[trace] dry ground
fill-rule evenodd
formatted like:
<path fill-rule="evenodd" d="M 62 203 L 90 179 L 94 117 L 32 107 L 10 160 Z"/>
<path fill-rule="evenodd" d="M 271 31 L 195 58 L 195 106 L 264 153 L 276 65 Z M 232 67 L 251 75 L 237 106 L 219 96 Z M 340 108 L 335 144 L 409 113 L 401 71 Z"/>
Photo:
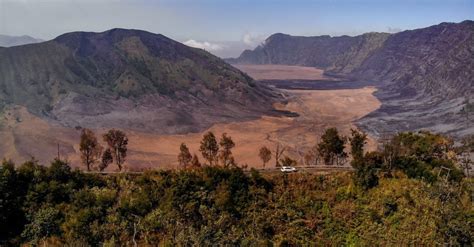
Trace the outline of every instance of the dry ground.
<path fill-rule="evenodd" d="M 298 79 L 303 80 L 337 80 L 337 79 L 325 76 L 323 70 L 318 68 L 310 67 L 299 66 L 277 65 L 242 65 L 232 65 L 242 71 L 246 72 L 248 75 L 257 80 L 264 80 L 262 79 L 271 80 Z"/>
<path fill-rule="evenodd" d="M 129 147 L 128 166 L 130 170 L 145 168 L 172 168 L 177 166 L 177 156 L 179 149 L 179 145 L 183 142 L 187 144 L 193 153 L 198 153 L 199 143 L 204 133 L 212 130 L 218 137 L 225 132 L 232 137 L 237 145 L 233 151 L 236 161 L 240 164 L 247 164 L 251 167 L 261 167 L 261 162 L 258 157 L 258 149 L 265 144 L 273 151 L 278 143 L 288 147 L 288 155 L 298 160 L 303 152 L 316 143 L 324 129 L 330 127 L 336 127 L 345 135 L 349 134 L 351 128 L 355 128 L 354 121 L 375 110 L 380 106 L 380 102 L 372 95 L 375 90 L 372 86 L 359 89 L 335 90 L 285 90 L 289 103 L 285 105 L 277 105 L 276 108 L 296 112 L 301 116 L 294 118 L 264 116 L 260 119 L 244 122 L 225 124 L 216 124 L 206 131 L 182 135 L 160 135 L 140 132 L 126 131 L 129 137 Z M 2 116 L 0 131 L 0 154 L 6 158 L 21 162 L 33 156 L 44 164 L 57 156 L 58 143 L 61 156 L 67 158 L 75 167 L 80 164 L 78 143 L 80 130 L 57 126 L 29 114 L 25 108 L 15 107 Z M 292 78 L 308 76 L 306 72 L 312 69 L 299 68 L 298 71 L 304 73 L 300 76 L 295 72 Z M 372 150 L 376 148 L 376 143 L 371 137 L 367 148 Z M 95 130 L 98 135 L 102 134 L 106 130 Z M 273 159 L 269 165 L 273 167 Z"/>

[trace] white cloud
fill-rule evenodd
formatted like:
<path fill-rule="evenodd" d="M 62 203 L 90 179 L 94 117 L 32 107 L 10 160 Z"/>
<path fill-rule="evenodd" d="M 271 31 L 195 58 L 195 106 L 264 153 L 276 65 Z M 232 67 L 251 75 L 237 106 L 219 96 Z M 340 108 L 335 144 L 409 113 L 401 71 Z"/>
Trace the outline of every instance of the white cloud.
<path fill-rule="evenodd" d="M 401 32 L 402 30 L 401 28 L 395 27 L 387 27 L 387 31 L 390 33 L 394 33 Z"/>
<path fill-rule="evenodd" d="M 258 34 L 249 33 L 245 33 L 242 39 L 242 42 L 247 45 L 250 46 L 255 46 L 260 44 L 264 41 L 265 37 L 264 35 Z"/>
<path fill-rule="evenodd" d="M 216 43 L 212 43 L 205 41 L 202 42 L 191 39 L 189 40 L 184 42 L 185 45 L 192 47 L 203 49 L 209 51 L 218 51 L 223 49 L 224 47 L 225 46 Z"/>

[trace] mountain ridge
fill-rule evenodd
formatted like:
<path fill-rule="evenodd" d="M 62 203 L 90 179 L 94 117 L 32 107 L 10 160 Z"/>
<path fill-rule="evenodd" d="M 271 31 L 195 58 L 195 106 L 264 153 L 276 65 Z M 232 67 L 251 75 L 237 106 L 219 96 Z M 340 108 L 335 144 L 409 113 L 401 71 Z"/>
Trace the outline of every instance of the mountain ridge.
<path fill-rule="evenodd" d="M 87 32 L 74 32 L 61 35 L 50 41 L 22 46 L 0 49 L 0 106 L 18 105 L 25 106 L 34 114 L 69 127 L 79 126 L 97 128 L 113 127 L 169 133 L 182 133 L 195 131 L 206 128 L 215 123 L 239 119 L 243 120 L 258 117 L 264 113 L 275 113 L 271 104 L 278 98 L 271 90 L 257 83 L 245 74 L 205 51 L 197 48 L 192 48 L 161 35 L 139 30 L 112 29 L 101 33 Z"/>
<path fill-rule="evenodd" d="M 17 36 L 13 36 L 0 34 L 0 47 L 8 47 L 17 46 L 35 43 L 43 42 L 45 40 L 35 38 L 27 35 Z"/>
<path fill-rule="evenodd" d="M 381 108 L 360 121 L 364 128 L 371 131 L 376 135 L 383 135 L 380 133 L 422 129 L 427 128 L 455 135 L 464 135 L 474 131 L 474 127 L 467 116 L 472 113 L 464 111 L 474 97 L 474 27 L 474 21 L 467 20 L 459 23 L 442 23 L 428 27 L 404 31 L 392 34 L 382 33 L 369 33 L 351 37 L 347 36 L 332 37 L 326 36 L 305 37 L 276 34 L 269 37 L 263 44 L 252 51 L 245 51 L 238 57 L 227 62 L 239 64 L 277 64 L 311 66 L 324 69 L 326 75 L 342 76 L 351 80 L 373 81 L 380 90 L 375 94 L 383 103 Z"/>

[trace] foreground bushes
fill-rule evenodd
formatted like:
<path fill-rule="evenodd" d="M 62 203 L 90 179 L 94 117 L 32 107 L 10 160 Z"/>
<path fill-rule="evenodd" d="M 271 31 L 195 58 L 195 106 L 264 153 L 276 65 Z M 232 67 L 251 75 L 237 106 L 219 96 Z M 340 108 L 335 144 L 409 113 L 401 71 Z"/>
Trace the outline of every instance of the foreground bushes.
<path fill-rule="evenodd" d="M 48 169 L 33 162 L 28 162 L 15 169 L 11 163 L 5 161 L 0 169 L 0 236 L 3 245 L 18 245 L 22 243 L 61 245 L 134 245 L 158 244 L 169 245 L 244 245 L 249 246 L 272 245 L 302 245 L 314 242 L 324 245 L 433 245 L 437 244 L 468 245 L 472 242 L 473 214 L 471 196 L 474 181 L 465 178 L 451 183 L 429 182 L 423 179 L 410 178 L 401 171 L 393 172 L 391 177 L 377 175 L 377 185 L 367 190 L 353 182 L 351 172 L 324 176 L 314 174 L 262 175 L 255 171 L 246 174 L 240 168 L 224 168 L 208 167 L 192 170 L 149 172 L 141 175 L 124 174 L 107 176 L 73 171 L 63 162 L 55 161 Z"/>

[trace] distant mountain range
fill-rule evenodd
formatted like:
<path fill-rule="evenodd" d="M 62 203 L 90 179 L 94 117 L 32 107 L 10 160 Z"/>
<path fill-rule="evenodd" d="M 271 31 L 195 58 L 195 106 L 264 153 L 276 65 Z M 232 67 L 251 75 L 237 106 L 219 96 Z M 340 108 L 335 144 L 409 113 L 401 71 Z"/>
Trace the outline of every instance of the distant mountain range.
<path fill-rule="evenodd" d="M 161 35 L 137 30 L 114 29 L 102 33 L 78 32 L 64 34 L 53 40 L 41 43 L 0 49 L 0 109 L 6 109 L 10 106 L 17 105 L 23 106 L 36 115 L 69 127 L 79 126 L 95 128 L 115 127 L 163 133 L 182 133 L 201 130 L 217 122 L 241 120 L 257 117 L 264 113 L 273 113 L 272 103 L 277 99 L 272 91 L 256 82 L 245 74 L 203 50 L 189 47 Z"/>
<path fill-rule="evenodd" d="M 383 33 L 369 33 L 353 37 L 347 36 L 334 37 L 326 36 L 305 37 L 282 34 L 275 34 L 266 39 L 265 43 L 253 50 L 246 50 L 237 59 L 229 59 L 228 62 L 242 64 L 278 64 L 311 66 L 325 69 L 325 74 L 341 76 L 353 80 L 365 80 L 372 81 L 380 87 L 377 95 L 383 104 L 379 110 L 362 119 L 360 123 L 374 133 L 380 135 L 384 132 L 427 128 L 455 135 L 474 134 L 474 127 L 466 109 L 471 109 L 474 93 L 474 21 L 468 20 L 460 23 L 445 23 L 425 28 L 405 31 L 393 34 Z"/>
<path fill-rule="evenodd" d="M 42 42 L 44 40 L 34 38 L 30 36 L 25 35 L 21 36 L 12 36 L 4 35 L 0 34 L 0 47 L 9 47 L 22 45 L 36 43 Z"/>

